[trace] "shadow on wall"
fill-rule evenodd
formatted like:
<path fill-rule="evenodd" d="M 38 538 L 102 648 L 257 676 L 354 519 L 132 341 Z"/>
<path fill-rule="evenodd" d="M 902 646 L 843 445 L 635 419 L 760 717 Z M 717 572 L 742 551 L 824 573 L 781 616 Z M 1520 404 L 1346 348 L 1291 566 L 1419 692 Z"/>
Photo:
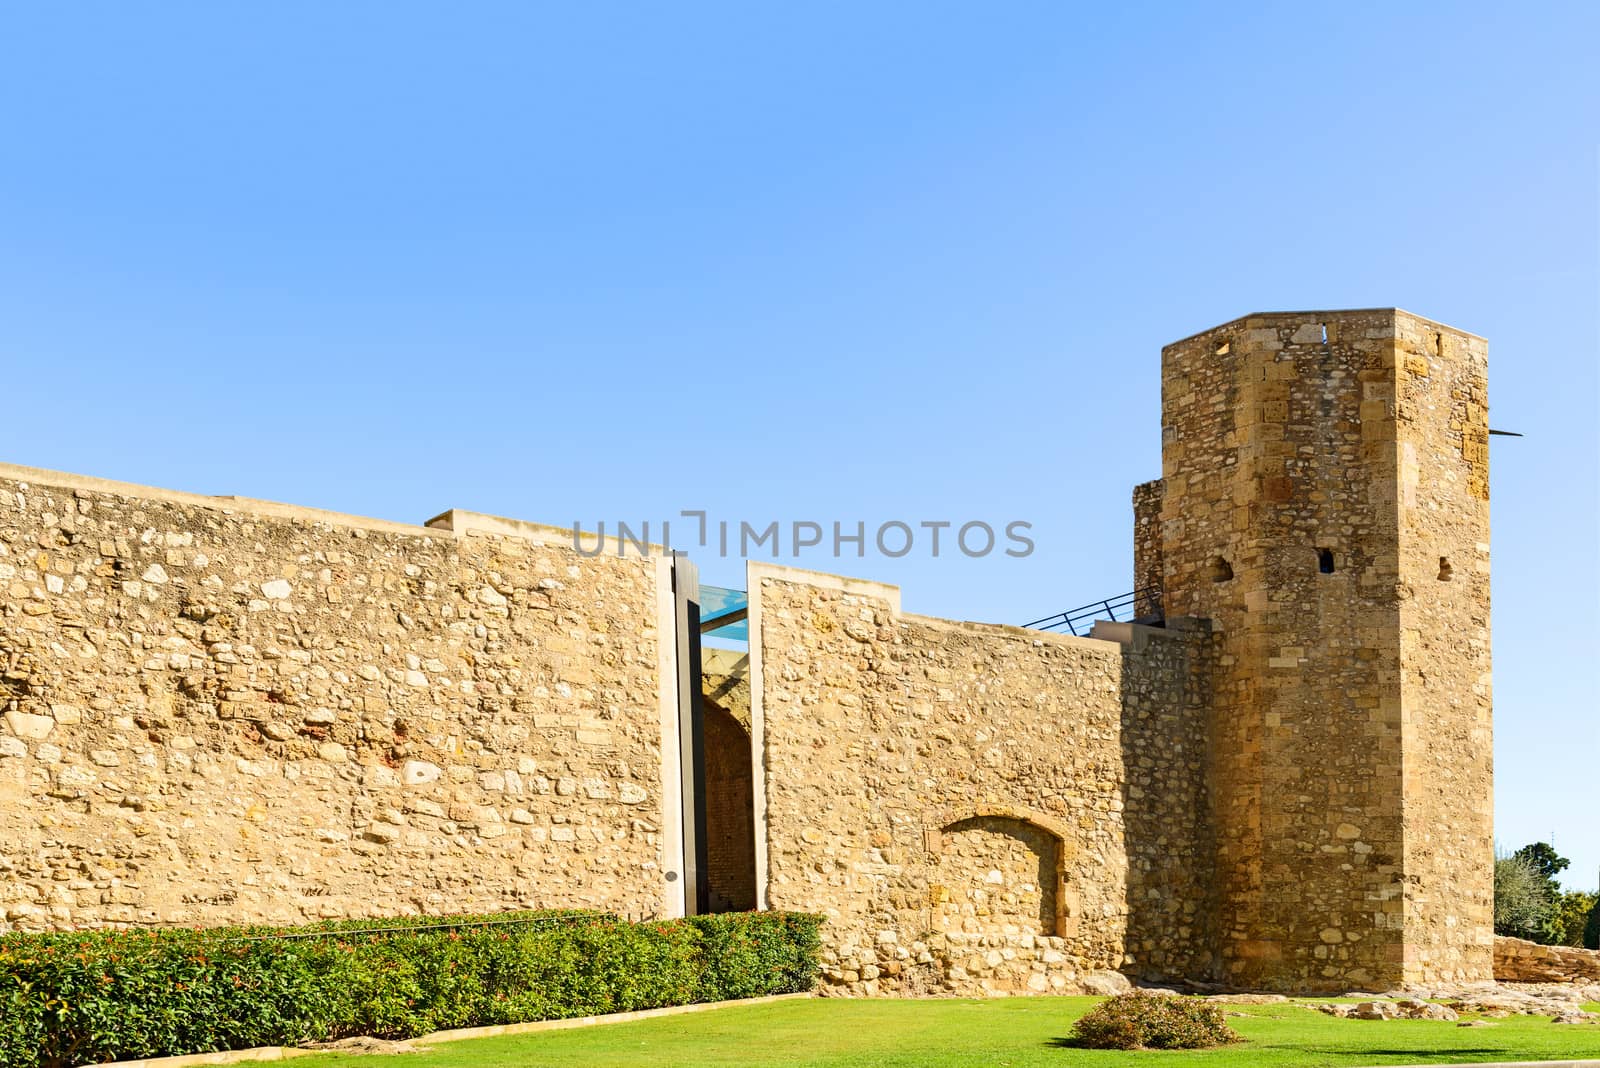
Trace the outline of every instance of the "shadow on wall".
<path fill-rule="evenodd" d="M 756 908 L 756 896 L 751 738 L 747 728 L 734 714 L 706 695 L 702 699 L 706 773 L 708 873 L 711 912 L 748 911 Z"/>
<path fill-rule="evenodd" d="M 1211 665 L 1218 642 L 1207 621 L 1179 618 L 1162 628 L 1125 624 L 1097 624 L 1095 636 L 1122 643 L 1121 738 L 1124 771 L 1121 785 L 1127 865 L 1126 888 L 1127 920 L 1125 973 L 1147 980 L 1214 979 L 1221 973 L 1216 929 L 1215 824 L 1208 784 L 1212 773 L 1210 745 Z"/>

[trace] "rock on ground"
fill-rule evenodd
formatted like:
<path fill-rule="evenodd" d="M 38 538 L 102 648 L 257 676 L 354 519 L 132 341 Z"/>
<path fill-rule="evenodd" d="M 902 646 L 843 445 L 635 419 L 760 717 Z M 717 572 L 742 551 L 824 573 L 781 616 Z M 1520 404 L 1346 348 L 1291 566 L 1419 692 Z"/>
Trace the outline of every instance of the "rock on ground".
<path fill-rule="evenodd" d="M 406 1041 L 386 1040 L 369 1036 L 356 1036 L 332 1041 L 312 1043 L 305 1048 L 363 1054 L 394 1054 L 419 1052 L 418 1048 Z"/>

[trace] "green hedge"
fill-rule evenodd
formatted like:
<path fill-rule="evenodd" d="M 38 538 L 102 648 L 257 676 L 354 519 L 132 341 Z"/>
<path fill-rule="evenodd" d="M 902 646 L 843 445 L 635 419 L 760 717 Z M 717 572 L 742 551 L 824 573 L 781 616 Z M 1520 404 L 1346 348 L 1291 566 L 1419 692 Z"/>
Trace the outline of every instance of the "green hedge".
<path fill-rule="evenodd" d="M 245 928 L 102 931 L 0 936 L 0 1068 L 64 1068 L 91 1063 L 333 1039 L 362 1034 L 401 1039 L 443 1029 L 588 1015 L 810 990 L 817 974 L 819 916 L 776 912 L 716 915 L 661 922 L 629 923 L 593 913 L 522 913 L 493 916 L 345 922 L 302 928 Z"/>

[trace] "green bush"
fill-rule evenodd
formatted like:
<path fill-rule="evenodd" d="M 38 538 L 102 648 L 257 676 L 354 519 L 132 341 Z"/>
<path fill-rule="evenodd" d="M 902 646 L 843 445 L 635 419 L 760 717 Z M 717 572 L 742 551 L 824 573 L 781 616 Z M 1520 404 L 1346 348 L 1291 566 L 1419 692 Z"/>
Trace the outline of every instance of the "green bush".
<path fill-rule="evenodd" d="M 631 924 L 601 914 L 564 912 L 331 923 L 299 928 L 229 928 L 202 930 L 104 931 L 0 936 L 0 1068 L 70 1068 L 80 1064 L 333 1039 L 361 1034 L 401 1039 L 443 1029 L 597 1014 L 807 990 L 816 982 L 819 917 L 781 913 L 750 913 Z"/>
<path fill-rule="evenodd" d="M 693 917 L 685 921 L 698 930 L 702 965 L 696 1001 L 716 1001 L 760 996 L 775 989 L 800 991 L 812 989 L 817 979 L 820 942 L 820 917 L 807 914 L 734 913 Z"/>
<path fill-rule="evenodd" d="M 1146 994 L 1136 991 L 1108 999 L 1080 1018 L 1074 1026 L 1073 1037 L 1078 1045 L 1088 1048 L 1129 1050 L 1138 1049 L 1184 1049 L 1207 1048 L 1241 1040 L 1240 1036 L 1226 1025 L 1224 1012 L 1218 1005 L 1194 998 Z"/>
<path fill-rule="evenodd" d="M 1581 891 L 1570 891 L 1561 894 L 1554 902 L 1554 914 L 1548 926 L 1551 935 L 1550 944 L 1577 947 L 1584 947 L 1586 926 L 1590 916 L 1600 904 L 1600 894 Z"/>

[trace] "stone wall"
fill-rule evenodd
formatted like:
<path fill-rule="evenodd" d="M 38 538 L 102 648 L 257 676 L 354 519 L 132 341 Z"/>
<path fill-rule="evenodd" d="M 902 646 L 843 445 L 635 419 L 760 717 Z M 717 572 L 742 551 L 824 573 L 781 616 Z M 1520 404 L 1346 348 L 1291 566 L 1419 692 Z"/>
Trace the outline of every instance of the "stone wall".
<path fill-rule="evenodd" d="M 1404 351 L 1419 333 L 1457 333 L 1391 309 L 1253 315 L 1170 345 L 1163 352 L 1162 591 L 1167 613 L 1211 618 L 1222 635 L 1211 706 L 1222 978 L 1243 986 L 1305 990 L 1488 978 L 1488 878 L 1487 513 L 1472 495 L 1477 475 L 1463 460 L 1462 425 L 1480 417 L 1482 353 L 1463 340 L 1429 389 Z M 1433 574 L 1422 603 L 1413 605 L 1424 559 L 1450 553 L 1485 571 L 1442 593 Z"/>
<path fill-rule="evenodd" d="M 751 725 L 751 691 L 748 654 L 742 651 L 724 648 L 705 647 L 702 651 L 702 691 L 704 698 L 725 710 L 748 732 Z"/>
<path fill-rule="evenodd" d="M 1079 990 L 1099 972 L 1123 968 L 1155 977 L 1179 975 L 1209 960 L 1209 930 L 1203 916 L 1210 849 L 1204 781 L 1203 696 L 1193 685 L 1210 636 L 1203 630 L 1126 628 L 1125 643 L 902 615 L 895 588 L 763 565 L 751 565 L 752 640 L 759 643 L 758 742 L 765 754 L 764 816 L 757 823 L 765 848 L 765 894 L 769 906 L 825 913 L 825 978 L 835 991 L 983 993 Z"/>
<path fill-rule="evenodd" d="M 1600 983 L 1600 951 L 1566 946 L 1547 946 L 1520 939 L 1497 936 L 1493 940 L 1493 973 L 1496 980 L 1506 982 Z"/>
<path fill-rule="evenodd" d="M 1219 974 L 1216 876 L 1216 817 L 1211 788 L 1214 754 L 1210 739 L 1212 690 L 1221 643 L 1207 621 L 1173 616 L 1162 629 L 1122 624 L 1095 624 L 1094 637 L 1118 642 L 1121 648 L 1121 689 L 1120 746 L 1123 756 L 1125 808 L 1123 814 L 1128 860 L 1125 892 L 1129 913 L 1123 971 L 1150 980 L 1187 979 L 1212 982 Z"/>
<path fill-rule="evenodd" d="M 659 585 L 656 561 L 579 556 L 562 532 L 453 512 L 422 528 L 228 498 L 205 498 L 3 466 L 0 488 L 0 929 L 115 924 L 216 924 L 568 905 L 653 914 L 663 909 Z"/>
<path fill-rule="evenodd" d="M 1166 627 L 1099 623 L 1090 639 L 902 614 L 894 587 L 760 564 L 749 567 L 750 656 L 704 651 L 707 878 L 716 908 L 784 907 L 826 913 L 826 978 L 832 991 L 1002 993 L 1105 989 L 1105 972 L 1307 992 L 1488 979 L 1492 870 L 1486 353 L 1482 340 L 1393 309 L 1251 315 L 1163 350 L 1163 477 L 1134 490 L 1135 581 Z M 669 561 L 576 552 L 568 532 L 454 511 L 420 527 L 0 466 L 0 929 L 107 924 L 226 923 L 561 905 L 674 915 L 682 908 L 678 684 Z"/>
<path fill-rule="evenodd" d="M 1136 599 L 1135 611 L 1138 618 L 1161 616 L 1164 611 L 1164 600 L 1161 593 L 1163 581 L 1162 534 L 1161 518 L 1163 487 L 1160 479 L 1136 485 L 1133 492 L 1134 588 L 1139 595 Z"/>
<path fill-rule="evenodd" d="M 1481 339 L 1401 312 L 1394 331 L 1396 389 L 1393 415 L 1398 443 L 1400 691 L 1403 720 L 1405 891 L 1408 967 L 1432 978 L 1482 978 L 1490 974 L 1493 912 L 1493 814 L 1490 631 L 1487 375 L 1487 344 Z"/>
<path fill-rule="evenodd" d="M 702 653 L 702 690 L 706 759 L 705 780 L 707 809 L 708 881 L 714 910 L 746 911 L 757 907 L 753 819 L 754 757 L 751 741 L 751 693 L 748 655 L 732 649 L 706 647 Z"/>
<path fill-rule="evenodd" d="M 705 781 L 707 813 L 708 880 L 713 911 L 746 911 L 756 908 L 754 853 L 752 759 L 749 729 L 708 697 L 704 707 Z"/>

